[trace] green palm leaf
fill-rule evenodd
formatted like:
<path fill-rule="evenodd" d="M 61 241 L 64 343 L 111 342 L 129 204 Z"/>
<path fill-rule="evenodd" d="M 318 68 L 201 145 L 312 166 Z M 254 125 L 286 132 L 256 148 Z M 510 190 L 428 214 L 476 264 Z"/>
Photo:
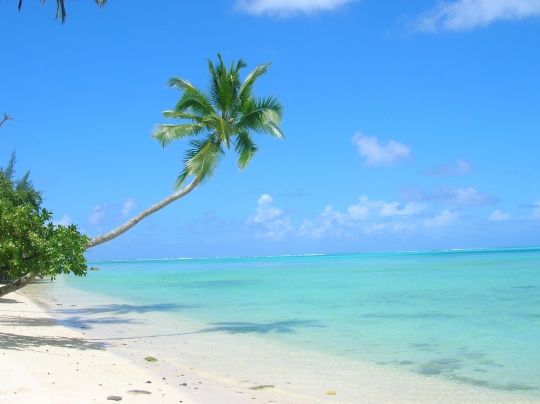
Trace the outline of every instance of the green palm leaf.
<path fill-rule="evenodd" d="M 238 154 L 238 158 L 237 162 L 239 169 L 244 169 L 251 160 L 258 149 L 252 138 L 245 132 L 241 132 L 236 139 L 235 148 Z"/>
<path fill-rule="evenodd" d="M 240 129 L 252 130 L 279 138 L 283 138 L 283 133 L 279 127 L 279 124 L 281 120 L 282 107 L 278 100 L 274 97 L 268 97 L 256 100 L 250 99 L 244 106 L 243 114 L 240 119 L 237 125 Z"/>
<path fill-rule="evenodd" d="M 270 64 L 264 64 L 259 66 L 258 66 L 251 72 L 248 75 L 242 84 L 240 89 L 239 98 L 243 100 L 247 99 L 251 94 L 252 88 L 257 78 L 264 74 L 269 70 Z"/>
<path fill-rule="evenodd" d="M 176 106 L 175 110 L 179 112 L 192 110 L 194 112 L 201 115 L 211 113 L 213 109 L 204 93 L 198 89 L 186 80 L 174 77 L 169 80 L 169 86 L 183 90 L 183 94 Z"/>
<path fill-rule="evenodd" d="M 208 91 L 204 92 L 185 79 L 174 77 L 169 81 L 170 85 L 181 90 L 182 94 L 174 109 L 163 112 L 165 117 L 182 120 L 179 124 L 165 124 L 157 126 L 153 135 L 164 147 L 174 140 L 203 135 L 203 139 L 192 140 L 184 158 L 183 167 L 177 179 L 177 186 L 181 186 L 188 177 L 194 177 L 196 181 L 201 182 L 213 175 L 222 156 L 233 145 L 237 156 L 237 162 L 240 169 L 245 168 L 257 151 L 257 147 L 250 133 L 259 133 L 282 139 L 284 135 L 280 127 L 282 112 L 282 105 L 274 96 L 258 98 L 253 95 L 253 89 L 257 79 L 267 72 L 270 64 L 259 65 L 242 81 L 239 74 L 247 65 L 241 60 L 231 63 L 228 68 L 218 53 L 217 62 L 208 61 L 210 80 Z"/>
<path fill-rule="evenodd" d="M 162 147 L 167 145 L 174 140 L 177 140 L 185 137 L 192 136 L 196 135 L 204 131 L 204 126 L 197 124 L 181 124 L 177 125 L 167 124 L 162 124 L 154 131 L 153 136 L 155 138 L 159 141 Z"/>
<path fill-rule="evenodd" d="M 220 158 L 223 156 L 224 152 L 219 141 L 212 136 L 210 136 L 203 141 L 193 140 L 191 143 L 191 148 L 186 153 L 185 164 L 188 172 L 195 177 L 201 182 L 213 175 Z"/>

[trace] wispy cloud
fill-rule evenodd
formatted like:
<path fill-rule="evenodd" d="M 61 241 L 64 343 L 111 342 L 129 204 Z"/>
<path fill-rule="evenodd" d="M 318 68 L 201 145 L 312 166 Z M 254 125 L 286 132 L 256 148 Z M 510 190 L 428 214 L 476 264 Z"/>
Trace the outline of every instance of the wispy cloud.
<path fill-rule="evenodd" d="M 466 188 L 454 188 L 442 189 L 441 194 L 442 198 L 456 204 L 460 206 L 475 205 L 482 205 L 494 202 L 492 198 L 473 187 L 468 187 Z"/>
<path fill-rule="evenodd" d="M 375 231 L 398 231 L 405 230 L 409 231 L 417 225 L 413 223 L 406 222 L 410 219 L 424 214 L 429 207 L 425 204 L 413 202 L 403 204 L 399 202 L 370 200 L 367 196 L 363 196 L 358 199 L 358 202 L 350 206 L 343 212 L 337 211 L 330 205 L 326 206 L 322 212 L 312 219 L 305 219 L 299 229 L 299 235 L 314 238 L 319 238 L 325 235 L 330 234 L 334 236 L 342 236 L 350 233 L 351 230 L 356 231 L 360 230 L 365 233 L 371 233 Z"/>
<path fill-rule="evenodd" d="M 520 20 L 531 17 L 540 16 L 540 0 L 455 0 L 441 2 L 436 7 L 422 15 L 416 22 L 415 27 L 418 31 L 431 32 L 443 30 L 454 31 L 461 31 L 473 29 L 479 27 L 486 26 L 497 21 L 508 20 Z"/>
<path fill-rule="evenodd" d="M 510 219 L 510 214 L 507 213 L 499 209 L 494 209 L 488 218 L 489 221 L 496 222 L 506 221 Z"/>
<path fill-rule="evenodd" d="M 427 210 L 427 205 L 419 203 L 413 202 L 402 204 L 398 202 L 384 202 L 379 205 L 380 210 L 378 214 L 382 217 L 405 216 L 415 216 L 420 214 Z"/>
<path fill-rule="evenodd" d="M 255 214 L 249 217 L 247 221 L 248 225 L 256 225 L 262 230 L 257 233 L 258 237 L 266 238 L 274 240 L 280 240 L 293 229 L 289 218 L 284 216 L 284 211 L 274 206 L 272 196 L 268 194 L 262 194 L 258 200 Z"/>
<path fill-rule="evenodd" d="M 479 191 L 473 187 L 454 188 L 450 187 L 441 187 L 431 192 L 427 192 L 417 189 L 407 189 L 402 192 L 402 198 L 409 201 L 438 201 L 447 203 L 453 206 L 473 206 L 488 205 L 495 202 L 496 198 Z"/>
<path fill-rule="evenodd" d="M 432 217 L 428 218 L 424 220 L 424 226 L 429 229 L 445 227 L 450 225 L 454 223 L 458 218 L 459 214 L 456 210 L 447 209 Z"/>
<path fill-rule="evenodd" d="M 237 0 L 236 4 L 237 8 L 247 13 L 255 15 L 271 15 L 285 17 L 303 13 L 306 14 L 324 11 L 330 11 L 357 0 Z"/>
<path fill-rule="evenodd" d="M 68 226 L 72 224 L 73 222 L 72 218 L 68 215 L 67 214 L 63 215 L 61 219 L 57 221 L 53 221 L 54 226 L 55 225 Z"/>
<path fill-rule="evenodd" d="M 411 152 L 409 147 L 403 144 L 393 140 L 383 143 L 376 137 L 368 136 L 359 133 L 353 136 L 352 141 L 357 147 L 359 153 L 362 157 L 366 165 L 371 166 L 381 166 L 390 165 L 408 158 Z"/>
<path fill-rule="evenodd" d="M 123 202 L 122 206 L 121 211 L 122 216 L 125 217 L 129 215 L 132 212 L 136 205 L 136 201 L 132 198 L 128 198 Z"/>
<path fill-rule="evenodd" d="M 446 189 L 444 197 L 450 203 L 446 206 L 419 201 L 393 201 L 371 199 L 367 196 L 361 196 L 353 203 L 340 209 L 328 204 L 319 212 L 300 219 L 289 214 L 275 205 L 274 200 L 269 194 L 262 194 L 259 198 L 254 212 L 245 222 L 255 237 L 276 241 L 290 240 L 295 238 L 319 240 L 324 239 L 351 239 L 379 234 L 403 236 L 421 232 L 427 234 L 465 223 L 460 220 L 467 208 L 487 203 L 490 199 L 473 188 L 464 188 Z M 510 214 L 495 208 L 487 219 L 491 221 L 502 221 L 511 219 Z M 533 217 L 540 220 L 540 201 L 534 205 L 535 211 Z"/>
<path fill-rule="evenodd" d="M 301 237 L 306 237 L 318 239 L 330 233 L 338 236 L 342 235 L 344 228 L 350 226 L 352 222 L 360 221 L 364 219 L 364 212 L 357 215 L 348 216 L 348 215 L 334 210 L 332 206 L 328 205 L 314 218 L 305 220 L 299 227 L 298 232 Z"/>
<path fill-rule="evenodd" d="M 455 162 L 456 163 L 450 164 L 445 164 L 436 166 L 429 169 L 426 173 L 432 176 L 454 176 L 465 175 L 471 173 L 472 169 L 473 168 L 471 164 L 465 161 L 460 159 Z"/>
<path fill-rule="evenodd" d="M 364 229 L 364 234 L 369 235 L 376 233 L 410 233 L 415 231 L 419 228 L 415 223 L 397 222 L 390 222 L 386 223 L 375 223 L 369 226 Z"/>
<path fill-rule="evenodd" d="M 540 201 L 537 201 L 537 202 L 533 204 L 533 211 L 531 217 L 534 220 L 540 220 Z"/>
<path fill-rule="evenodd" d="M 133 211 L 137 204 L 135 198 L 127 198 L 121 203 L 105 203 L 93 206 L 88 218 L 88 224 L 94 228 L 94 230 L 98 230 L 105 226 L 110 226 L 125 220 Z"/>
<path fill-rule="evenodd" d="M 106 209 L 104 205 L 97 205 L 92 208 L 92 210 L 88 219 L 88 222 L 93 226 L 100 226 L 104 222 L 106 215 Z"/>

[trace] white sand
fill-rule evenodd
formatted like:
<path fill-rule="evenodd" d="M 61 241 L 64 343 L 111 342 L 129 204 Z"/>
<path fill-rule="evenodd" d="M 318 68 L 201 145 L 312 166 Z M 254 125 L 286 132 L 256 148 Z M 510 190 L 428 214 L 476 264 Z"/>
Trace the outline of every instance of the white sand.
<path fill-rule="evenodd" d="M 249 334 L 210 330 L 207 325 L 144 310 L 112 298 L 85 293 L 56 284 L 47 283 L 28 286 L 20 293 L 6 296 L 18 302 L 0 302 L 0 357 L 2 361 L 0 380 L 0 402 L 78 403 L 106 401 L 107 395 L 123 396 L 122 402 L 197 403 L 274 403 L 301 404 L 305 403 L 404 404 L 432 403 L 443 404 L 519 404 L 540 403 L 540 399 L 530 396 L 497 391 L 389 369 L 384 367 L 297 350 Z M 151 395 L 132 395 L 127 392 L 134 389 L 151 391 Z M 52 316 L 80 330 L 69 329 L 55 323 Z M 159 362 L 146 363 L 144 356 L 155 356 Z M 48 305 L 31 303 L 29 296 Z M 258 386 L 269 386 L 258 390 L 252 390 Z"/>
<path fill-rule="evenodd" d="M 0 403 L 34 403 L 47 404 L 112 403 L 117 401 L 108 400 L 109 396 L 122 396 L 121 403 L 238 403 L 237 399 L 214 390 L 210 384 L 198 384 L 197 378 L 192 376 L 174 380 L 169 380 L 158 377 L 155 371 L 159 366 L 159 362 L 150 364 L 141 357 L 139 366 L 106 350 L 101 342 L 87 340 L 82 333 L 60 325 L 43 309 L 21 293 L 12 293 L 0 299 Z M 198 386 L 196 391 L 189 386 Z M 184 381 L 188 386 L 180 386 Z M 147 369 L 152 365 L 154 370 Z"/>

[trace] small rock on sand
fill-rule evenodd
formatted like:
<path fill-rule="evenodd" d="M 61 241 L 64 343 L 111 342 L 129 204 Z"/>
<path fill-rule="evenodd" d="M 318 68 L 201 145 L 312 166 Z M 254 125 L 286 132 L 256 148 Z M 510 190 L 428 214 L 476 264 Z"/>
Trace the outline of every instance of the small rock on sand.
<path fill-rule="evenodd" d="M 122 397 L 120 396 L 109 396 L 108 395 L 107 400 L 114 401 L 121 401 L 122 399 Z"/>
<path fill-rule="evenodd" d="M 248 388 L 251 390 L 261 390 L 269 388 L 273 388 L 276 386 L 272 385 L 258 385 L 256 386 Z"/>
<path fill-rule="evenodd" d="M 153 394 L 149 391 L 145 390 L 133 389 L 135 390 L 129 390 L 128 392 L 129 394 L 138 395 L 146 395 Z"/>

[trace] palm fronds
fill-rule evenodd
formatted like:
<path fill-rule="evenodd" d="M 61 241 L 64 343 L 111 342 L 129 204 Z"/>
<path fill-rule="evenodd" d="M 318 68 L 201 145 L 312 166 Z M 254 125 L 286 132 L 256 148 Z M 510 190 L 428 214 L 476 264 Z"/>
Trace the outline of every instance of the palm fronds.
<path fill-rule="evenodd" d="M 242 81 L 240 77 L 241 72 L 247 65 L 242 59 L 231 63 L 228 68 L 219 54 L 216 62 L 208 61 L 210 80 L 208 91 L 201 90 L 185 79 L 174 77 L 169 80 L 170 86 L 179 89 L 182 93 L 174 109 L 163 112 L 164 117 L 182 120 L 180 124 L 163 124 L 156 127 L 153 135 L 164 147 L 174 140 L 204 135 L 203 139 L 192 140 L 184 158 L 184 166 L 177 179 L 177 185 L 181 186 L 187 177 L 192 176 L 200 182 L 212 176 L 223 154 L 233 145 L 238 157 L 238 168 L 244 169 L 257 151 L 257 147 L 251 135 L 252 132 L 283 138 L 283 133 L 280 127 L 282 112 L 282 106 L 276 97 L 256 98 L 253 94 L 253 89 L 257 79 L 268 71 L 270 64 L 259 65 Z"/>
<path fill-rule="evenodd" d="M 65 0 L 56 0 L 56 18 L 60 20 L 63 24 L 65 21 L 67 16 L 65 4 Z M 103 7 L 107 2 L 107 0 L 94 0 L 96 4 L 100 7 Z M 19 12 L 22 9 L 23 5 L 23 0 L 19 0 L 18 3 L 18 8 Z M 40 0 L 41 4 L 45 3 L 45 0 Z"/>

